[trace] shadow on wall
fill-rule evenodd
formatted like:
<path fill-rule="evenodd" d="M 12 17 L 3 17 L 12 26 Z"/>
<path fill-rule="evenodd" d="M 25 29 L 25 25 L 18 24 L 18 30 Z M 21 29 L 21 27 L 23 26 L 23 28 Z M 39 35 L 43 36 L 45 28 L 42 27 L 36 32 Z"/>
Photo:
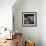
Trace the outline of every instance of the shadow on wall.
<path fill-rule="evenodd" d="M 13 10 L 15 10 L 21 5 L 21 2 L 22 4 L 24 0 L 17 0 L 16 2 L 12 7 Z M 14 12 L 15 11 L 13 11 L 13 12 Z"/>

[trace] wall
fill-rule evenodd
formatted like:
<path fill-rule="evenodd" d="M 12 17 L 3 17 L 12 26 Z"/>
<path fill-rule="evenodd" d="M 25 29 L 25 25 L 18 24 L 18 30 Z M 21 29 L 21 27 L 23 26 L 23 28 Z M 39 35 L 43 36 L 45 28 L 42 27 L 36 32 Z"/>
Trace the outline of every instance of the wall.
<path fill-rule="evenodd" d="M 40 12 L 41 12 L 41 1 L 40 0 L 23 0 L 21 1 L 21 0 L 20 1 L 18 0 L 18 2 L 15 3 L 15 5 L 13 6 L 13 14 L 14 14 L 14 19 L 15 19 L 14 25 L 15 24 L 15 30 L 18 30 L 18 32 L 22 32 L 23 33 L 23 36 L 26 39 L 27 38 L 27 39 L 30 39 L 35 41 L 36 46 L 41 46 L 41 13 Z M 37 12 L 37 27 L 22 27 L 22 12 Z M 19 2 L 19 3 L 18 3 Z"/>
<path fill-rule="evenodd" d="M 10 29 L 12 29 L 12 8 L 13 4 L 17 1 L 15 0 L 0 0 L 0 27 L 6 27 Z"/>
<path fill-rule="evenodd" d="M 42 0 L 41 3 L 41 37 L 42 39 L 41 38 L 42 42 L 42 46 L 46 46 L 46 0 Z"/>
<path fill-rule="evenodd" d="M 21 19 L 22 19 L 22 16 L 20 14 L 19 17 L 18 16 L 15 17 L 16 21 L 15 21 L 15 28 L 16 28 L 16 30 L 20 31 L 20 32 L 23 32 L 25 38 L 25 36 L 27 36 L 26 33 L 28 33 L 28 35 L 30 34 L 31 38 L 32 39 L 34 37 L 34 39 L 37 42 L 37 44 L 39 44 L 37 41 L 38 41 L 38 39 L 41 39 L 42 42 L 42 46 L 46 46 L 46 0 L 41 0 L 41 18 L 40 15 L 37 15 L 37 17 L 38 19 L 37 20 L 38 22 L 37 23 L 39 23 L 37 24 L 37 27 L 22 27 L 22 20 Z M 29 5 L 29 9 L 28 8 L 25 8 L 23 9 L 21 8 L 22 6 L 20 4 L 21 1 L 16 2 L 16 0 L 0 0 L 0 26 L 7 27 L 11 29 L 12 28 L 12 6 L 14 5 L 14 8 L 13 8 L 14 10 L 13 11 L 15 11 L 14 13 L 16 13 L 15 16 L 19 12 L 16 13 L 17 10 L 16 10 L 16 8 L 19 9 L 19 6 L 21 6 L 20 8 L 22 9 L 21 11 L 22 12 L 22 11 L 27 11 L 25 9 L 27 9 L 28 11 L 34 11 L 35 9 L 34 8 L 32 9 L 32 8 L 30 8 L 31 6 L 29 4 L 30 4 L 30 2 L 28 1 L 29 2 L 28 5 Z M 37 0 L 36 2 L 38 3 L 36 4 L 37 6 L 36 7 L 40 7 L 38 6 L 40 4 L 40 0 Z M 41 38 L 40 38 L 39 33 L 36 32 L 41 32 L 40 34 L 41 34 Z M 35 0 L 32 0 L 31 2 L 35 2 Z M 18 21 L 21 20 L 21 22 L 17 23 Z M 26 2 L 26 1 L 22 0 L 23 2 Z M 25 3 L 23 3 L 23 5 L 26 5 Z M 36 38 L 36 34 L 38 34 Z M 41 26 L 39 25 L 38 24 L 41 24 Z M 39 10 L 36 10 L 38 12 Z M 18 6 L 18 4 L 20 5 Z M 35 5 L 34 3 L 33 5 Z M 18 24 L 17 26 L 16 24 Z M 15 2 L 15 5 L 14 5 Z M 23 6 L 26 7 L 26 6 Z M 38 8 L 35 8 L 38 9 Z M 18 2 L 20 2 L 18 3 Z M 18 6 L 18 8 L 17 7 Z M 20 19 L 18 20 L 18 19 Z M 39 21 L 41 21 L 39 22 Z M 42 27 L 40 28 L 40 27 Z M 40 30 L 40 29 L 42 29 Z M 39 36 L 39 38 L 38 37 Z M 39 2 L 39 3 L 38 2 Z M 32 3 L 31 3 L 32 4 Z M 37 4 L 38 4 L 38 5 Z M 33 6 L 34 7 L 34 6 Z M 31 9 L 31 10 L 30 9 Z M 39 13 L 40 14 L 40 13 Z M 17 18 L 16 17 L 17 17 Z M 35 33 L 36 33 L 36 34 Z M 34 36 L 35 35 L 35 36 Z"/>

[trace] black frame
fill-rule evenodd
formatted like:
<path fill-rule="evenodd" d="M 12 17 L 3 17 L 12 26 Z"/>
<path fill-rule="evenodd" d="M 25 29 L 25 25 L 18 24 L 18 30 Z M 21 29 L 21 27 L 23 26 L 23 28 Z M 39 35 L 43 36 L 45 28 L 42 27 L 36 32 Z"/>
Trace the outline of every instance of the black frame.
<path fill-rule="evenodd" d="M 22 26 L 27 27 L 36 27 L 37 25 L 37 12 L 22 12 Z M 26 23 L 27 19 L 28 20 L 29 22 Z M 31 21 L 29 21 L 30 20 L 28 19 L 33 20 Z M 29 18 L 27 18 L 27 17 L 28 17 Z"/>

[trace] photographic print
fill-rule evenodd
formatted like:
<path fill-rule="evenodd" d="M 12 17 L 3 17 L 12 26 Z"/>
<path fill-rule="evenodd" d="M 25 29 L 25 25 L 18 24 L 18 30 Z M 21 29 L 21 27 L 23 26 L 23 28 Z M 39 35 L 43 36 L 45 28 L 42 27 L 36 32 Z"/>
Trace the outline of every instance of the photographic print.
<path fill-rule="evenodd" d="M 22 12 L 22 26 L 24 26 L 28 27 L 29 25 L 29 27 L 33 27 L 37 25 L 37 13 L 35 12 Z"/>

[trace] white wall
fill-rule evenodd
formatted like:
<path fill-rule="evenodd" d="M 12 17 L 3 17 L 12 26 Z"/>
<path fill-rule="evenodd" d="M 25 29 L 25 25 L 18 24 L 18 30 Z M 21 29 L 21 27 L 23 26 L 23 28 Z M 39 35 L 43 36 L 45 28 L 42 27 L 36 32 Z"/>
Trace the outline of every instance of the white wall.
<path fill-rule="evenodd" d="M 0 27 L 6 27 L 10 29 L 12 28 L 12 7 L 16 1 L 17 0 L 0 0 Z"/>
<path fill-rule="evenodd" d="M 41 34 L 42 42 L 42 46 L 46 46 L 46 0 L 42 0 L 41 3 Z"/>
<path fill-rule="evenodd" d="M 19 31 L 17 32 L 22 32 L 24 34 L 24 38 L 26 38 L 31 39 L 35 41 L 36 46 L 41 46 L 41 12 L 40 14 L 41 10 L 41 1 L 39 0 L 22 0 L 23 1 L 21 2 L 22 1 L 20 0 L 21 1 L 18 0 L 19 3 L 20 1 L 21 3 L 18 4 L 17 2 L 13 7 L 13 9 L 15 21 L 15 29 Z M 22 27 L 22 12 L 37 12 L 37 27 Z"/>
<path fill-rule="evenodd" d="M 31 35 L 29 37 L 32 39 L 33 38 L 37 42 L 37 46 L 39 43 L 37 41 L 38 41 L 38 39 L 41 39 L 42 40 L 42 46 L 46 46 L 46 0 L 41 0 L 41 16 L 40 16 L 40 13 L 38 9 L 40 9 L 40 0 L 36 0 L 36 3 L 35 3 L 35 0 L 32 0 L 32 1 L 30 0 L 29 1 L 27 0 L 27 1 L 25 1 L 23 0 L 24 4 L 22 3 L 22 5 L 24 5 L 24 7 L 20 5 L 21 7 L 18 6 L 17 10 L 18 9 L 18 12 L 16 13 L 17 14 L 17 16 L 15 17 L 17 19 L 15 25 L 16 25 L 15 27 L 18 31 L 23 32 L 23 33 L 25 36 L 28 36 L 26 35 L 28 33 L 28 35 Z M 14 5 L 14 2 L 16 4 L 15 2 L 16 2 L 16 0 L 0 0 L 0 26 L 3 26 L 4 27 L 12 28 L 12 7 Z M 37 17 L 39 18 L 37 19 L 37 23 L 39 23 L 37 24 L 37 27 L 22 27 L 22 16 L 20 15 L 22 11 L 37 11 L 38 13 Z M 14 7 L 14 11 L 16 9 L 17 6 L 16 7 Z M 33 6 L 32 6 L 32 4 L 34 2 L 35 4 L 33 4 Z M 25 6 L 27 4 L 29 7 Z M 42 37 L 40 38 L 40 33 Z M 18 1 L 18 2 L 21 2 L 21 1 Z M 32 7 L 34 7 L 32 10 Z M 19 9 L 20 9 L 20 12 L 19 12 Z M 27 2 L 29 2 L 28 4 Z M 42 25 L 40 26 L 40 24 Z M 26 4 L 25 3 L 26 2 Z M 18 3 L 18 4 L 20 4 Z M 35 4 L 37 4 L 35 5 Z M 28 9 L 28 8 L 30 8 Z M 31 1 L 31 2 L 30 1 Z M 31 6 L 30 6 L 31 5 Z M 32 6 L 32 7 L 31 6 Z M 36 7 L 35 7 L 36 6 Z M 31 7 L 31 8 L 30 7 Z M 17 13 L 18 13 L 18 14 Z M 18 15 L 19 15 L 19 16 Z M 20 21 L 21 21 L 21 22 Z M 18 22 L 19 22 L 19 23 Z M 41 27 L 41 28 L 40 27 Z M 30 37 L 31 36 L 31 37 Z"/>

